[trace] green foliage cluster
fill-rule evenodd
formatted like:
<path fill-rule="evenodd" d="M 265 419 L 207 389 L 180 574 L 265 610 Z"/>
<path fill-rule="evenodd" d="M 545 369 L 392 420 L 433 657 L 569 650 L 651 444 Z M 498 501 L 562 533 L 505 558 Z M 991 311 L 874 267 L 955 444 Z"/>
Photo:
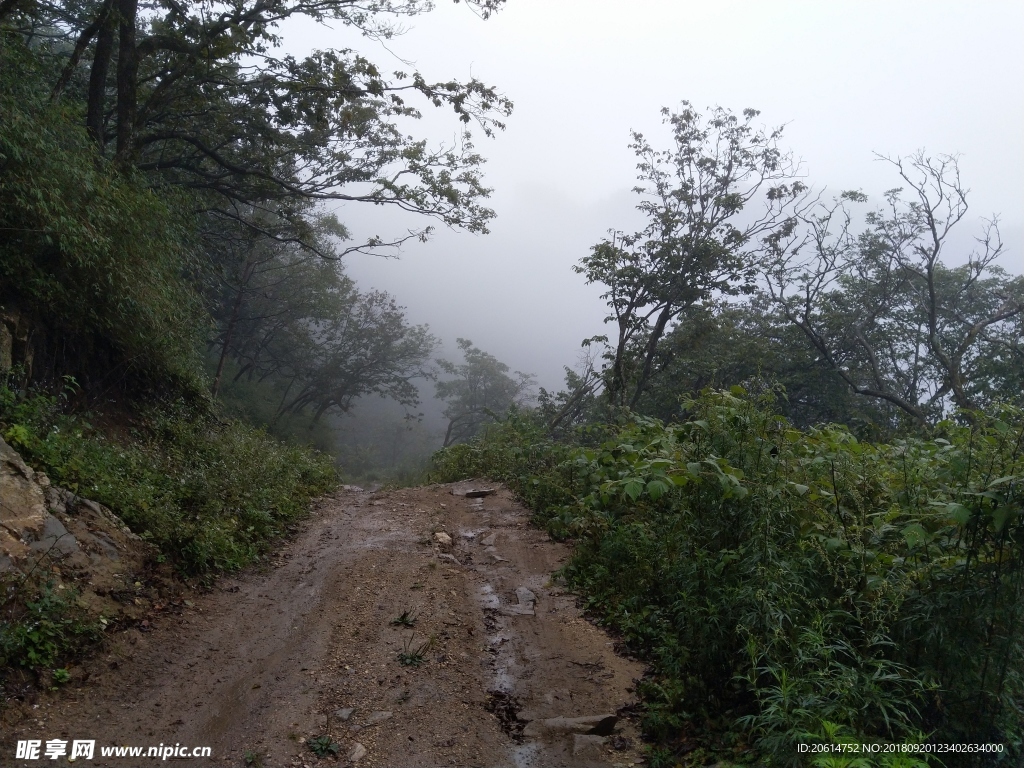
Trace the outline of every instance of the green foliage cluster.
<path fill-rule="evenodd" d="M 68 672 L 59 666 L 83 651 L 96 642 L 101 634 L 101 625 L 76 607 L 74 593 L 70 590 L 57 591 L 50 583 L 36 584 L 33 579 L 20 577 L 0 580 L 0 668 L 17 667 L 34 670 L 53 669 L 52 678 L 55 683 L 68 682 Z"/>
<path fill-rule="evenodd" d="M 333 740 L 328 734 L 307 739 L 307 745 L 312 752 L 318 757 L 336 756 L 340 753 L 341 749 L 340 745 Z"/>
<path fill-rule="evenodd" d="M 43 68 L 23 46 L 0 39 L 0 217 L 0 301 L 13 299 L 20 308 L 42 319 L 57 338 L 83 356 L 113 347 L 113 363 L 124 363 L 149 375 L 150 380 L 169 380 L 193 389 L 201 388 L 198 343 L 204 330 L 201 302 L 183 275 L 194 267 L 185 220 L 168 201 L 173 198 L 156 193 L 132 173 L 116 173 L 109 163 L 98 158 L 74 108 L 49 101 Z"/>
<path fill-rule="evenodd" d="M 474 444 L 447 449 L 437 457 L 438 480 L 484 473 L 511 483 L 555 534 L 573 536 L 576 550 L 564 574 L 586 597 L 588 606 L 651 662 L 655 675 L 642 685 L 648 731 L 670 743 L 687 721 L 730 723 L 766 754 L 791 762 L 795 743 L 820 732 L 823 721 L 861 739 L 998 742 L 1019 756 L 1024 738 L 1024 653 L 1021 624 L 1024 602 L 1024 518 L 1020 488 L 1024 472 L 1024 411 L 1008 406 L 960 423 L 943 422 L 932 437 L 873 444 L 859 441 L 843 426 L 798 430 L 776 412 L 769 396 L 754 398 L 736 387 L 730 392 L 705 392 L 687 404 L 683 421 L 672 426 L 646 418 L 581 434 L 582 446 L 554 445 L 525 420 L 509 420 Z"/>
<path fill-rule="evenodd" d="M 336 484 L 336 475 L 329 458 L 306 449 L 282 445 L 259 430 L 234 420 L 220 420 L 203 408 L 179 400 L 152 407 L 129 437 L 118 442 L 105 436 L 81 417 L 62 414 L 59 398 L 45 395 L 20 396 L 9 388 L 0 388 L 0 421 L 6 438 L 31 463 L 45 470 L 55 483 L 108 506 L 135 532 L 158 546 L 163 556 L 186 575 L 239 568 L 266 551 L 272 539 L 286 531 L 288 525 L 305 512 L 310 498 L 327 492 Z"/>

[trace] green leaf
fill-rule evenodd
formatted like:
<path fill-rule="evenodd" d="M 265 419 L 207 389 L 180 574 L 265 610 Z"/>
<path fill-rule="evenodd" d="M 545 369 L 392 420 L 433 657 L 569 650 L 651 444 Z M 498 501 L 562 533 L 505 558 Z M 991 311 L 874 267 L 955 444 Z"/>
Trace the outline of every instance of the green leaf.
<path fill-rule="evenodd" d="M 651 499 L 656 501 L 668 491 L 668 486 L 664 481 L 660 480 L 653 480 L 648 483 L 646 490 Z"/>
<path fill-rule="evenodd" d="M 912 523 L 903 529 L 902 534 L 907 543 L 911 547 L 915 547 L 929 539 L 929 535 L 925 529 L 918 523 Z"/>
<path fill-rule="evenodd" d="M 629 497 L 632 501 L 636 501 L 642 492 L 643 492 L 644 486 L 642 482 L 636 479 L 631 479 L 626 482 L 623 488 L 624 494 Z"/>
<path fill-rule="evenodd" d="M 945 510 L 948 515 L 958 523 L 962 525 L 966 524 L 970 518 L 972 514 L 970 509 L 956 502 L 950 502 L 945 506 Z"/>

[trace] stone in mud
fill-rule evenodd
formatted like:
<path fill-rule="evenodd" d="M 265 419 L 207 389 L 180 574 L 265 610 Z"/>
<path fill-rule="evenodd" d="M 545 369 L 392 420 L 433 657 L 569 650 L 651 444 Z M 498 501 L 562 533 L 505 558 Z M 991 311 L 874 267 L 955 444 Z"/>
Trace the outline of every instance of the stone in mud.
<path fill-rule="evenodd" d="M 496 493 L 496 488 L 488 488 L 486 489 L 471 489 L 465 492 L 465 496 L 468 498 L 482 498 Z"/>
<path fill-rule="evenodd" d="M 433 540 L 437 545 L 443 549 L 451 548 L 453 542 L 451 537 L 447 532 L 440 532 L 434 533 Z"/>
<path fill-rule="evenodd" d="M 501 609 L 500 614 L 513 616 L 515 615 L 526 616 L 536 616 L 533 606 L 527 606 L 517 605 L 515 606 L 511 606 Z"/>
<path fill-rule="evenodd" d="M 485 538 L 481 540 L 481 544 L 486 547 L 491 547 L 495 545 L 496 537 L 496 533 L 492 533 Z"/>
<path fill-rule="evenodd" d="M 334 716 L 343 722 L 348 721 L 351 717 L 354 712 L 354 708 L 343 708 L 335 711 Z"/>
<path fill-rule="evenodd" d="M 376 711 L 371 713 L 366 719 L 363 727 L 371 727 L 387 720 L 391 718 L 393 713 L 390 711 Z"/>
<path fill-rule="evenodd" d="M 348 760 L 351 762 L 357 762 L 367 755 L 367 748 L 360 743 L 356 743 L 348 756 Z"/>
<path fill-rule="evenodd" d="M 595 759 L 603 756 L 603 749 L 606 739 L 604 736 L 587 734 L 574 734 L 573 739 L 573 748 L 572 752 L 574 757 L 581 757 Z"/>
<path fill-rule="evenodd" d="M 524 586 L 520 586 L 515 591 L 519 604 L 525 606 L 531 606 L 536 603 L 537 599 L 535 594 L 530 590 Z"/>
<path fill-rule="evenodd" d="M 545 692 L 542 698 L 545 703 L 552 706 L 556 701 L 568 702 L 572 699 L 569 689 L 556 689 L 556 690 Z"/>
<path fill-rule="evenodd" d="M 598 715 L 572 718 L 558 717 L 532 721 L 523 729 L 523 735 L 527 737 L 538 737 L 548 733 L 568 733 L 603 736 L 610 735 L 613 731 L 618 719 L 617 715 L 611 714 Z"/>
<path fill-rule="evenodd" d="M 491 556 L 495 562 L 507 562 L 506 559 L 498 555 L 496 548 L 492 546 L 485 547 L 485 552 Z"/>

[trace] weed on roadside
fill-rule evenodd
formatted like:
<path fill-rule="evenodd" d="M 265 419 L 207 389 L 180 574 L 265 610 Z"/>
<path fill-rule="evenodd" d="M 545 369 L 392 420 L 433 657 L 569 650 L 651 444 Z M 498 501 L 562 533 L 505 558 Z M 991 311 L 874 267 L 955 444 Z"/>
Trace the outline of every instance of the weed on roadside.
<path fill-rule="evenodd" d="M 112 438 L 90 424 L 85 416 L 65 413 L 66 397 L 10 389 L 0 378 L 0 432 L 33 468 L 44 470 L 54 483 L 109 507 L 135 533 L 160 548 L 161 557 L 183 574 L 199 575 L 240 569 L 266 552 L 274 538 L 289 532 L 294 521 L 306 513 L 309 500 L 334 488 L 338 479 L 329 458 L 312 451 L 279 443 L 264 432 L 238 421 L 223 419 L 204 406 L 177 400 L 150 406 L 139 413 L 129 435 Z"/>

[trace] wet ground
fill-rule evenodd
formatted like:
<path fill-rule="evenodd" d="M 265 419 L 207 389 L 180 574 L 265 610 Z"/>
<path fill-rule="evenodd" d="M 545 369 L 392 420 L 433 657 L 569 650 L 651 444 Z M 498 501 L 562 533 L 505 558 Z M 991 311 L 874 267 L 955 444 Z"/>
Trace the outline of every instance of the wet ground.
<path fill-rule="evenodd" d="M 610 766 L 642 763 L 640 743 L 627 713 L 642 665 L 614 654 L 612 638 L 580 616 L 575 599 L 551 578 L 569 551 L 528 524 L 529 514 L 502 489 L 478 499 L 463 494 L 486 486 L 470 483 L 372 493 L 350 487 L 321 502 L 295 539 L 283 547 L 268 567 L 220 581 L 212 593 L 191 599 L 183 612 L 117 635 L 97 658 L 76 673 L 74 684 L 46 698 L 11 732 L 0 735 L 2 765 L 66 765 L 65 760 L 11 760 L 16 740 L 96 740 L 95 759 L 74 764 L 127 768 L 162 763 L 158 758 L 102 757 L 101 746 L 210 746 L 212 757 L 168 760 L 174 766 L 467 766 Z M 308 743 L 318 737 L 325 755 L 318 758 Z"/>

